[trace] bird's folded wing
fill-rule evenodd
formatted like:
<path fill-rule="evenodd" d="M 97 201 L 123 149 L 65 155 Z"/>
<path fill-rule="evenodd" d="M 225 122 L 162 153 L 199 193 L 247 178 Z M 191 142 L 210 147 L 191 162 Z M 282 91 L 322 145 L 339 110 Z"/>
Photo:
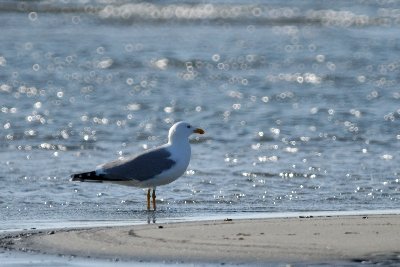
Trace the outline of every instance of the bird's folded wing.
<path fill-rule="evenodd" d="M 107 163 L 100 166 L 100 171 L 104 176 L 110 180 L 121 181 L 136 180 L 141 182 L 152 178 L 173 167 L 176 163 L 174 160 L 170 159 L 171 153 L 165 148 L 156 148 L 158 149 L 149 150 L 140 155 L 129 157 L 124 159 L 120 159 Z"/>

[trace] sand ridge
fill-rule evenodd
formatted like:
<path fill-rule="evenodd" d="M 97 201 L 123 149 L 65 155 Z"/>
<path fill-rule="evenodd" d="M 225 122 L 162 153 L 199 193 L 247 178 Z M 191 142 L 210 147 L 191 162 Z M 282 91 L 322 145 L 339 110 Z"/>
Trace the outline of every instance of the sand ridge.
<path fill-rule="evenodd" d="M 375 255 L 400 255 L 400 235 L 398 231 L 400 224 L 400 215 L 371 215 L 369 216 L 347 216 L 259 219 L 227 220 L 139 225 L 115 227 L 100 227 L 85 229 L 72 229 L 38 233 L 8 239 L 8 247 L 15 249 L 26 249 L 53 254 L 71 255 L 87 257 L 148 261 L 218 262 L 233 262 L 238 263 L 255 262 L 306 262 L 348 260 L 363 261 Z"/>

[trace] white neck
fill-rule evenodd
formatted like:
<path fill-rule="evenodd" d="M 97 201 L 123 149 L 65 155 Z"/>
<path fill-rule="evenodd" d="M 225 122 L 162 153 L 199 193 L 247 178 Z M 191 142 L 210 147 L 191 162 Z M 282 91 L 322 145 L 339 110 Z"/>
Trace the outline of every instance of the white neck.
<path fill-rule="evenodd" d="M 168 143 L 169 149 L 172 151 L 176 151 L 178 156 L 180 159 L 180 163 L 182 166 L 182 168 L 186 169 L 189 163 L 190 158 L 191 154 L 191 147 L 188 138 L 180 138 L 182 139 L 177 138 L 173 139 L 171 138 Z"/>
<path fill-rule="evenodd" d="M 189 139 L 187 138 L 180 138 L 176 136 L 169 136 L 168 144 L 178 144 L 182 145 L 186 144 L 189 145 Z"/>

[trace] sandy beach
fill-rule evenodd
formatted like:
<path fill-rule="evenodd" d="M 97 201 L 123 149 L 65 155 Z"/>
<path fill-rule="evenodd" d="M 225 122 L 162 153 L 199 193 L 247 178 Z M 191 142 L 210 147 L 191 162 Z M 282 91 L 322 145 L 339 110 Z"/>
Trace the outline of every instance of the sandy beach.
<path fill-rule="evenodd" d="M 103 259 L 115 259 L 139 261 L 234 263 L 300 262 L 318 262 L 351 261 L 355 262 L 389 260 L 400 261 L 400 235 L 398 231 L 400 227 L 400 215 L 367 215 L 363 216 L 333 216 L 261 219 L 225 220 L 141 225 L 114 227 L 98 227 L 83 229 L 62 229 L 8 234 L 2 237 L 0 244 L 3 248 L 44 253 L 58 255 L 70 255 Z"/>

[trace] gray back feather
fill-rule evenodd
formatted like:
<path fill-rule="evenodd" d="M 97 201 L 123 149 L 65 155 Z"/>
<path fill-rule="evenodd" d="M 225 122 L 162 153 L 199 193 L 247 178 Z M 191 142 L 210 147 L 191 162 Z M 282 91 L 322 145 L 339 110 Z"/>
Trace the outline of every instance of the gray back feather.
<path fill-rule="evenodd" d="M 118 160 L 107 163 L 102 166 L 105 176 L 112 180 L 132 180 L 144 181 L 150 179 L 159 174 L 165 170 L 171 168 L 176 162 L 169 158 L 172 154 L 164 148 L 158 149 L 149 150 L 141 154 L 134 156 L 132 156 L 122 160 Z"/>

